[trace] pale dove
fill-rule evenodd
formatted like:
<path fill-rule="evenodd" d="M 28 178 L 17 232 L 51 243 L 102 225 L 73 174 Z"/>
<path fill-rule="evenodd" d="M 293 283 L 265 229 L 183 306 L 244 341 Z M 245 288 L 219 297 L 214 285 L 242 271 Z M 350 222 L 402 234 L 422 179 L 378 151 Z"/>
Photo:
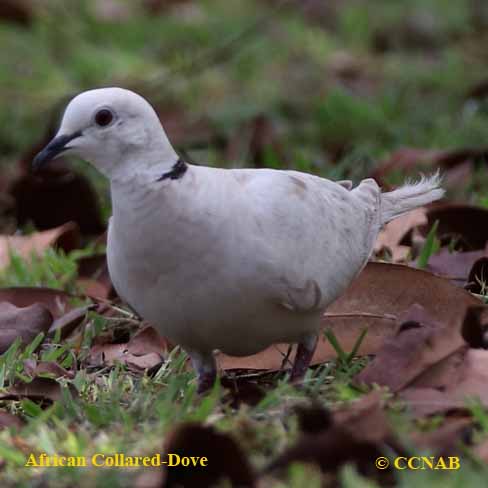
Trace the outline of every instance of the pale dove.
<path fill-rule="evenodd" d="M 73 99 L 66 109 L 58 134 L 33 161 L 36 168 L 60 154 L 74 154 L 90 162 L 110 179 L 113 210 L 108 236 L 108 264 L 111 277 L 118 293 L 138 314 L 158 328 L 161 334 L 185 348 L 198 372 L 199 392 L 209 388 L 216 378 L 214 351 L 219 350 L 230 355 L 251 355 L 274 343 L 299 343 L 291 375 L 293 379 L 301 378 L 308 367 L 316 346 L 321 317 L 328 306 L 341 295 L 367 262 L 379 231 L 385 223 L 415 208 L 441 198 L 443 194 L 437 175 L 383 194 L 374 180 L 366 179 L 353 189 L 348 181 L 338 183 L 305 173 L 267 169 L 222 169 L 186 164 L 174 151 L 153 108 L 139 95 L 121 88 L 105 88 L 84 92 Z"/>

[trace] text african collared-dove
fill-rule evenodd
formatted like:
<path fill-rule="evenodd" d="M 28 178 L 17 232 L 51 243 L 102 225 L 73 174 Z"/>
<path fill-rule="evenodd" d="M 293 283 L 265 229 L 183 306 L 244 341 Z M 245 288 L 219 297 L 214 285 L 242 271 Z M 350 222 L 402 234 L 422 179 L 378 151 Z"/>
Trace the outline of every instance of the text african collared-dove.
<path fill-rule="evenodd" d="M 373 179 L 364 180 L 353 190 L 349 182 L 338 183 L 302 172 L 265 169 L 221 169 L 187 164 L 180 159 L 170 144 L 155 112 L 146 100 L 134 93 L 120 88 L 106 88 L 84 92 L 73 99 L 67 107 L 58 134 L 34 160 L 34 166 L 39 166 L 62 153 L 75 154 L 92 163 L 110 179 L 113 209 L 108 238 L 108 266 L 116 290 L 142 317 L 156 326 L 160 332 L 188 352 L 199 375 L 199 392 L 213 385 L 216 373 L 213 352 L 218 350 L 231 355 L 251 355 L 276 342 L 299 343 L 291 378 L 302 378 L 314 353 L 321 316 L 326 308 L 343 292 L 367 262 L 380 228 L 387 222 L 417 207 L 441 198 L 443 194 L 437 175 L 383 194 Z"/>

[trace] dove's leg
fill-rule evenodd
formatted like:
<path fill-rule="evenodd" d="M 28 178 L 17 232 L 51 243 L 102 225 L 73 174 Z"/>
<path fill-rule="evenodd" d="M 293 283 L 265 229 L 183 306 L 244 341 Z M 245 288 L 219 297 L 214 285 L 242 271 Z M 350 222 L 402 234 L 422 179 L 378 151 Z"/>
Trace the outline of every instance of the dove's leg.
<path fill-rule="evenodd" d="M 203 393 L 212 388 L 215 382 L 217 375 L 215 358 L 212 353 L 204 354 L 193 351 L 187 351 L 192 361 L 193 366 L 198 376 L 198 386 L 197 391 L 199 394 Z"/>
<path fill-rule="evenodd" d="M 293 381 L 297 381 L 303 379 L 308 368 L 315 351 L 317 345 L 318 339 L 318 334 L 309 334 L 303 341 L 298 344 L 296 353 L 292 369 L 290 380 Z"/>

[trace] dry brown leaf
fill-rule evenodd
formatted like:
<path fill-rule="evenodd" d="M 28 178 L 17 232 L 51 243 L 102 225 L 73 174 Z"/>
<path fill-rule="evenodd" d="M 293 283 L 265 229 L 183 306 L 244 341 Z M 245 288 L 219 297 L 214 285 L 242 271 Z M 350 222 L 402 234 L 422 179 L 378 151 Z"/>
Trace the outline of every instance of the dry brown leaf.
<path fill-rule="evenodd" d="M 476 398 L 480 400 L 483 405 L 488 406 L 488 390 L 486 386 L 488 383 L 488 350 L 471 349 L 467 351 L 458 382 L 448 386 L 445 390 L 445 394 L 464 400 L 471 398 Z"/>
<path fill-rule="evenodd" d="M 486 254 L 486 250 L 462 252 L 452 252 L 447 248 L 443 248 L 438 252 L 430 257 L 426 269 L 431 272 L 445 277 L 449 279 L 459 286 L 464 286 L 470 281 L 469 278 L 470 271 L 477 260 Z"/>
<path fill-rule="evenodd" d="M 406 389 L 400 393 L 400 398 L 404 400 L 415 416 L 422 416 L 443 413 L 454 410 L 467 410 L 469 400 L 476 400 L 488 408 L 488 391 L 486 387 L 488 380 L 488 350 L 468 349 L 464 356 L 464 360 L 447 386 L 443 387 L 419 387 L 415 386 Z"/>
<path fill-rule="evenodd" d="M 62 367 L 55 361 L 37 361 L 31 358 L 24 361 L 24 372 L 29 376 L 33 378 L 42 375 L 52 375 L 53 378 L 60 378 L 62 377 L 72 379 L 75 377 L 75 373 L 73 371 L 69 371 Z"/>
<path fill-rule="evenodd" d="M 486 329 L 486 323 L 488 308 L 480 305 L 468 308 L 461 329 L 461 335 L 465 342 L 462 346 L 449 355 L 426 370 L 413 381 L 409 386 L 416 389 L 434 389 L 435 393 L 429 392 L 427 396 L 435 398 L 438 396 L 436 392 L 444 392 L 453 385 L 459 383 L 462 379 L 464 374 L 466 357 L 470 347 L 475 348 L 486 348 L 486 341 L 485 337 Z"/>
<path fill-rule="evenodd" d="M 394 336 L 387 339 L 372 362 L 356 376 L 356 381 L 369 385 L 377 384 L 381 386 L 387 386 L 391 391 L 396 392 L 404 388 L 425 371 L 461 348 L 464 344 L 459 328 L 447 328 L 442 322 L 438 322 L 430 317 L 422 306 L 414 305 L 399 320 L 399 330 Z"/>
<path fill-rule="evenodd" d="M 49 330 L 49 334 L 52 338 L 58 329 L 62 330 L 61 331 L 61 339 L 68 337 L 84 320 L 89 310 L 92 310 L 96 305 L 89 305 L 87 306 L 79 307 L 69 311 L 55 320 L 52 324 Z"/>
<path fill-rule="evenodd" d="M 390 251 L 393 262 L 400 262 L 405 261 L 410 251 L 410 247 L 405 245 L 401 245 L 402 241 L 411 230 L 427 223 L 427 219 L 426 215 L 427 209 L 424 207 L 420 207 L 390 222 L 383 228 L 379 234 L 374 247 L 374 252 L 379 253 L 386 248 Z"/>
<path fill-rule="evenodd" d="M 395 334 L 397 317 L 415 303 L 423 306 L 434 319 L 445 324 L 448 329 L 461 328 L 466 310 L 470 306 L 480 305 L 480 301 L 464 290 L 454 285 L 448 280 L 425 271 L 397 264 L 381 263 L 369 263 L 345 293 L 330 306 L 323 319 L 323 328 L 328 327 L 332 330 L 342 347 L 347 352 L 352 350 L 362 330 L 368 327 L 368 332 L 359 350 L 359 355 L 376 354 L 385 340 Z M 250 369 L 279 370 L 289 346 L 281 344 L 272 346 L 255 355 L 246 357 L 233 357 L 222 354 L 216 355 L 219 366 L 222 370 L 238 369 Z M 325 337 L 320 337 L 317 349 L 312 360 L 312 364 L 319 364 L 338 357 L 335 351 Z M 290 360 L 295 356 L 292 352 Z"/>
<path fill-rule="evenodd" d="M 151 327 L 146 327 L 134 335 L 128 343 L 116 344 L 96 344 L 91 348 L 89 360 L 90 364 L 98 366 L 105 365 L 112 366 L 116 363 L 126 364 L 137 371 L 142 371 L 153 368 L 163 361 L 163 354 L 167 349 L 167 342 Z"/>
<path fill-rule="evenodd" d="M 37 303 L 25 308 L 19 308 L 7 302 L 2 302 L 0 305 L 0 353 L 4 353 L 10 346 L 14 342 L 17 337 L 21 338 L 23 344 L 28 344 L 40 333 L 48 330 L 53 321 L 53 317 L 47 308 L 42 305 Z"/>
<path fill-rule="evenodd" d="M 147 354 L 152 352 L 154 353 L 161 354 L 167 350 L 168 344 L 152 326 L 146 326 L 138 331 L 131 339 L 128 344 L 128 349 L 130 353 L 137 356 Z"/>
<path fill-rule="evenodd" d="M 435 388 L 439 390 L 443 390 L 458 379 L 468 347 L 467 345 L 463 345 L 452 353 L 429 367 L 410 383 L 409 387 L 424 388 Z"/>
<path fill-rule="evenodd" d="M 49 400 L 53 402 L 60 400 L 62 395 L 61 390 L 61 386 L 55 379 L 41 377 L 37 377 L 28 383 L 17 383 L 8 388 L 6 392 L 0 394 L 0 399 L 5 400 L 16 400 L 22 398 L 28 398 L 34 401 L 38 401 Z M 76 393 L 75 388 L 69 384 L 68 389 L 72 394 Z"/>
<path fill-rule="evenodd" d="M 105 299 L 112 298 L 116 296 L 115 290 L 111 281 L 108 270 L 107 260 L 105 254 L 99 254 L 97 255 L 85 257 L 78 260 L 78 274 L 79 278 L 77 282 L 86 295 L 93 297 Z"/>
<path fill-rule="evenodd" d="M 438 219 L 439 223 L 437 233 L 442 243 L 448 244 L 455 239 L 457 249 L 461 248 L 466 251 L 483 250 L 487 244 L 488 238 L 488 209 L 471 205 L 459 204 L 439 204 L 431 206 L 427 213 L 428 222 L 425 226 L 418 228 L 425 236 Z"/>
<path fill-rule="evenodd" d="M 63 291 L 55 289 L 40 287 L 9 287 L 0 289 L 0 302 L 9 302 L 18 307 L 26 307 L 36 303 L 40 303 L 46 307 L 51 313 L 56 320 L 64 315 L 74 307 L 71 304 L 74 298 L 78 298 Z"/>
<path fill-rule="evenodd" d="M 11 253 L 13 252 L 22 257 L 28 259 L 34 254 L 41 254 L 48 248 L 56 245 L 67 251 L 72 250 L 79 246 L 80 238 L 78 228 L 76 224 L 70 222 L 56 228 L 45 231 L 37 232 L 27 236 L 0 236 L 0 270 L 9 265 Z"/>

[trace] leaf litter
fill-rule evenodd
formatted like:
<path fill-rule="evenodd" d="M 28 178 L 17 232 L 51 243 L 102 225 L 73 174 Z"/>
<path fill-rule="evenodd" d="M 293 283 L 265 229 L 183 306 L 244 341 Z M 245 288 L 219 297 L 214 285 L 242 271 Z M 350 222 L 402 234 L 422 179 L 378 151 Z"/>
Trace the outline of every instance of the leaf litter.
<path fill-rule="evenodd" d="M 406 441 L 400 438 L 386 415 L 391 404 L 398 402 L 407 414 L 418 420 L 441 413 L 459 412 L 463 415 L 456 420 L 446 420 L 444 426 L 429 434 L 416 433 L 411 440 L 420 446 L 436 451 L 465 442 L 475 427 L 466 399 L 472 397 L 488 406 L 485 388 L 488 371 L 488 351 L 482 348 L 485 344 L 484 307 L 479 299 L 445 278 L 404 265 L 371 262 L 345 294 L 333 304 L 324 316 L 323 327 L 332 332 L 346 352 L 354 347 L 360 330 L 368 330 L 356 354 L 375 357 L 353 380 L 359 389 L 372 388 L 371 393 L 344 407 L 339 406 L 329 413 L 320 406 L 306 408 L 299 414 L 302 433 L 294 445 L 287 448 L 259 474 L 253 473 L 246 455 L 233 440 L 219 433 L 227 450 L 235 449 L 237 473 L 222 467 L 206 475 L 215 480 L 222 479 L 241 480 L 244 486 L 252 486 L 256 479 L 279 476 L 293 462 L 315 463 L 323 472 L 336 476 L 342 465 L 353 463 L 361 473 L 387 483 L 392 475 L 387 469 L 383 474 L 372 468 L 371 459 L 384 453 L 386 448 L 403 453 L 407 448 Z M 96 370 L 121 364 L 137 375 L 161 365 L 172 346 L 147 325 L 134 335 L 110 333 L 95 340 L 83 364 Z M 247 359 L 218 355 L 219 366 L 231 376 L 222 383 L 232 394 L 223 400 L 236 409 L 242 404 L 258 405 L 265 395 L 259 379 L 246 382 L 239 379 L 239 374 L 254 370 L 268 372 L 280 370 L 288 347 L 277 345 Z M 26 398 L 41 404 L 62 401 L 62 381 L 72 381 L 76 371 L 62 367 L 55 362 L 29 359 L 24 362 L 24 374 L 31 378 L 30 382 L 16 381 L 1 396 L 2 402 Z M 23 305 L 30 301 L 38 302 L 50 319 L 43 329 L 46 333 L 69 328 L 67 335 L 84 320 L 88 311 L 97 305 L 75 307 L 70 304 L 71 295 L 56 290 L 20 288 L 3 290 L 4 297 Z M 205 426 L 178 426 L 168 439 L 176 438 L 184 446 L 197 436 L 212 436 Z M 336 360 L 338 353 L 324 335 L 320 341 L 313 363 L 321 364 Z M 162 486 L 173 486 L 188 476 L 187 472 L 168 471 L 163 476 Z M 112 307 L 97 306 L 111 317 Z M 76 399 L 77 391 L 70 384 L 67 388 Z M 236 373 L 237 383 L 229 380 Z M 379 387 L 386 388 L 383 392 L 374 390 Z M 136 326 L 130 319 L 130 329 Z"/>

